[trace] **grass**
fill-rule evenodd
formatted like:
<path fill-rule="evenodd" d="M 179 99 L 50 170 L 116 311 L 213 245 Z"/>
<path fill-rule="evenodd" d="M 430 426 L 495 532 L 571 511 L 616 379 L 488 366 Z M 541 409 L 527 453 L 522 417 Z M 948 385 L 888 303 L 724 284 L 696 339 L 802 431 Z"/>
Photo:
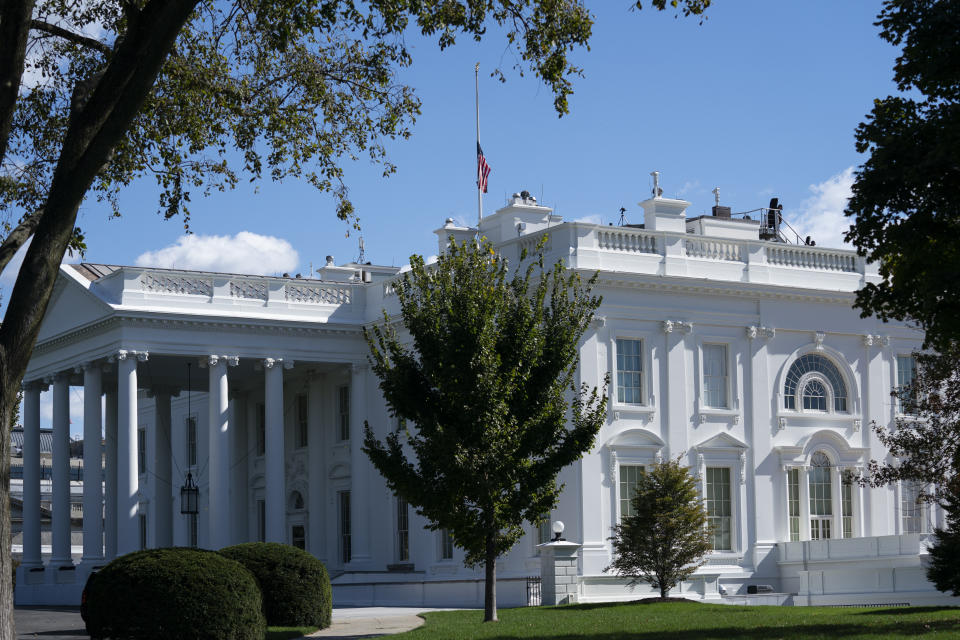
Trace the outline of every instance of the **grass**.
<path fill-rule="evenodd" d="M 283 640 L 300 638 L 317 630 L 317 627 L 308 626 L 302 627 L 288 627 L 272 626 L 267 629 L 265 640 Z"/>
<path fill-rule="evenodd" d="M 445 640 L 549 638 L 560 640 L 663 640 L 733 638 L 752 640 L 792 640 L 854 638 L 875 640 L 883 638 L 960 638 L 960 607 L 867 608 L 792 607 L 711 605 L 690 602 L 646 604 L 611 603 L 548 607 L 505 609 L 499 611 L 500 623 L 482 624 L 482 611 L 435 612 L 424 614 L 426 624 L 413 631 L 395 636 L 397 640 Z"/>

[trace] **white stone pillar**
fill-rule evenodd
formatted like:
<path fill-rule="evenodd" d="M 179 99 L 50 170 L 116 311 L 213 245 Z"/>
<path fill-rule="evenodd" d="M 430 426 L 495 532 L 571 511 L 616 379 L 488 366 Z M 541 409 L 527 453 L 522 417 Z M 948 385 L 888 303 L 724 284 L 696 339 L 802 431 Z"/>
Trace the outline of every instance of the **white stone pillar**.
<path fill-rule="evenodd" d="M 800 541 L 809 541 L 811 537 L 810 505 L 809 488 L 809 467 L 806 465 L 799 467 L 800 497 Z"/>
<path fill-rule="evenodd" d="M 366 375 L 370 367 L 365 363 L 351 365 L 350 408 L 351 493 L 350 497 L 351 521 L 351 565 L 355 567 L 371 562 L 370 545 L 370 533 L 368 509 L 371 496 L 369 487 L 372 468 L 366 455 L 362 450 L 364 423 L 367 415 L 366 396 Z"/>
<path fill-rule="evenodd" d="M 327 561 L 327 548 L 325 544 L 325 531 L 326 519 L 324 513 L 325 478 L 323 424 L 322 414 L 323 406 L 323 376 L 316 374 L 308 381 L 308 480 L 309 484 L 308 497 L 308 541 L 307 550 L 322 560 Z"/>
<path fill-rule="evenodd" d="M 137 362 L 147 360 L 147 352 L 120 351 L 117 356 L 118 364 L 118 429 L 117 446 L 118 450 L 117 479 L 117 555 L 123 555 L 138 550 L 140 545 L 138 516 L 139 500 L 137 434 L 138 425 Z"/>
<path fill-rule="evenodd" d="M 265 493 L 266 525 L 265 537 L 267 542 L 285 542 L 285 492 L 283 382 L 283 369 L 293 365 L 278 359 L 268 359 L 263 362 L 265 373 Z"/>
<path fill-rule="evenodd" d="M 541 568 L 541 605 L 550 606 L 577 603 L 579 593 L 578 558 L 577 553 L 581 546 L 577 543 L 565 541 L 558 541 L 537 545 L 540 550 Z"/>
<path fill-rule="evenodd" d="M 209 432 L 208 470 L 209 477 L 208 516 L 209 548 L 219 549 L 230 545 L 230 500 L 229 491 L 230 471 L 229 394 L 227 370 L 229 357 L 212 355 L 206 360 L 209 371 L 209 393 L 208 397 L 209 419 Z"/>
<path fill-rule="evenodd" d="M 150 502 L 154 505 L 152 517 L 154 547 L 161 548 L 173 546 L 172 525 L 173 497 L 172 486 L 171 441 L 171 396 L 175 394 L 169 389 L 158 388 L 153 390 L 154 405 L 153 438 L 153 476 L 150 484 L 153 490 Z"/>
<path fill-rule="evenodd" d="M 83 452 L 84 474 L 83 497 L 83 562 L 98 563 L 102 562 L 104 557 L 103 536 L 103 505 L 101 444 L 102 422 L 102 374 L 99 363 L 87 363 L 83 364 L 84 388 L 84 447 Z"/>
<path fill-rule="evenodd" d="M 33 568 L 42 566 L 41 552 L 40 517 L 40 394 L 42 385 L 38 382 L 31 382 L 24 385 L 23 408 L 24 438 L 22 455 L 24 468 L 23 475 L 23 549 L 22 564 L 24 568 Z"/>
<path fill-rule="evenodd" d="M 841 473 L 839 466 L 835 465 L 830 468 L 832 503 L 832 509 L 831 538 L 843 538 L 843 499 Z"/>
<path fill-rule="evenodd" d="M 52 500 L 52 551 L 50 566 L 72 565 L 70 531 L 70 489 L 69 426 L 70 422 L 69 409 L 69 377 L 67 373 L 60 373 L 54 378 L 53 393 Z"/>
<path fill-rule="evenodd" d="M 104 482 L 105 504 L 104 523 L 105 533 L 104 537 L 106 559 L 111 560 L 117 556 L 117 519 L 118 437 L 118 395 L 116 389 L 108 389 L 105 394 L 104 435 L 106 447 L 105 458 L 105 478 Z"/>
<path fill-rule="evenodd" d="M 248 454 L 247 437 L 250 415 L 247 410 L 247 394 L 236 394 L 230 400 L 230 421 L 231 461 L 231 499 L 232 521 L 231 544 L 237 544 L 249 541 L 248 532 L 249 528 L 247 503 L 248 487 L 248 473 L 247 458 Z"/>

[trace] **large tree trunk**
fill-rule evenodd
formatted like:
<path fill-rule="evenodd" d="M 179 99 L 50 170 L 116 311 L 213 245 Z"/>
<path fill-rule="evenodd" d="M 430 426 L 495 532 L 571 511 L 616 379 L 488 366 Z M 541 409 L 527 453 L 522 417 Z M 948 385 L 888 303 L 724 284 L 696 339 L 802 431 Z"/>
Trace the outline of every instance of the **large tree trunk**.
<path fill-rule="evenodd" d="M 9 507 L 9 459 L 10 421 L 20 386 L 59 270 L 59 265 L 71 237 L 78 209 L 91 183 L 118 143 L 122 140 L 156 80 L 163 62 L 199 0 L 150 0 L 131 23 L 88 101 L 73 113 L 41 217 L 14 286 L 0 331 L 0 640 L 14 640 Z"/>
<path fill-rule="evenodd" d="M 494 538 L 492 535 L 487 537 L 485 555 L 485 607 L 484 622 L 494 622 L 498 621 L 496 599 L 496 565 L 497 557 Z"/>

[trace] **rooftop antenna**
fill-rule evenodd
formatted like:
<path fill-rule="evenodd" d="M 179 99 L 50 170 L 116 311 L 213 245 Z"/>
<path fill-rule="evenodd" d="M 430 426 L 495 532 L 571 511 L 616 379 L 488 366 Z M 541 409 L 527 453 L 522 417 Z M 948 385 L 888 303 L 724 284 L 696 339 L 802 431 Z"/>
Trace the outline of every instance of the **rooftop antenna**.
<path fill-rule="evenodd" d="M 653 178 L 653 186 L 652 193 L 654 198 L 658 198 L 662 195 L 663 191 L 659 185 L 660 171 L 654 171 L 650 174 Z"/>
<path fill-rule="evenodd" d="M 720 194 L 719 187 L 715 187 L 712 191 L 715 197 L 715 204 L 716 206 L 720 206 Z"/>
<path fill-rule="evenodd" d="M 620 214 L 619 223 L 618 221 L 618 226 L 623 226 L 626 224 L 625 215 L 626 208 L 622 206 L 621 206 L 619 210 Z"/>
<path fill-rule="evenodd" d="M 364 264 L 365 260 L 365 249 L 364 240 L 361 234 L 359 237 L 359 256 L 357 262 L 359 264 Z"/>

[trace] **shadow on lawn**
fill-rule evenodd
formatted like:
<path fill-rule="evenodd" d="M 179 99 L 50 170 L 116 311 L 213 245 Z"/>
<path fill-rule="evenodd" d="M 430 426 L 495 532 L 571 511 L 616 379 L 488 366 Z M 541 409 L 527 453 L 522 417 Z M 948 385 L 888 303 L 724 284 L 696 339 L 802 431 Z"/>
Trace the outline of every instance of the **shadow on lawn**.
<path fill-rule="evenodd" d="M 960 613 L 960 607 L 948 606 L 926 606 L 928 607 L 888 608 L 882 608 L 859 612 L 858 615 L 910 615 L 924 613 L 930 613 L 942 611 L 955 611 Z"/>
<path fill-rule="evenodd" d="M 588 634 L 550 634 L 551 640 L 710 640 L 725 638 L 740 638 L 753 640 L 823 638 L 859 636 L 864 637 L 884 637 L 888 634 L 892 637 L 922 637 L 928 634 L 939 633 L 946 631 L 960 631 L 960 621 L 950 620 L 939 620 L 926 623 L 888 624 L 882 625 L 828 624 L 793 626 L 762 626 L 746 628 L 736 626 L 698 630 L 667 631 L 661 630 L 645 631 L 641 628 L 631 631 Z M 485 640 L 519 640 L 530 636 L 498 635 L 489 637 Z"/>

